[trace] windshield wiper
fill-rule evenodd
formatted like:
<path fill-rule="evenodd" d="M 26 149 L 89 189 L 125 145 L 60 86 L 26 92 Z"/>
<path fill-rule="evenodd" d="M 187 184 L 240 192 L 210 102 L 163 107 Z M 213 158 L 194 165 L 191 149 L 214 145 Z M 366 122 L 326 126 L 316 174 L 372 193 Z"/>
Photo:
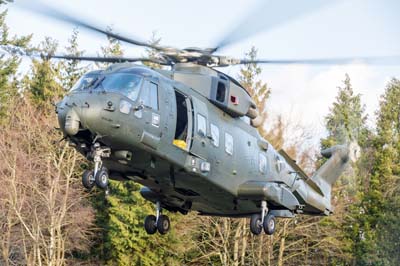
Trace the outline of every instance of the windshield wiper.
<path fill-rule="evenodd" d="M 89 82 L 83 86 L 80 90 L 85 90 L 89 88 L 95 84 L 98 79 L 98 76 L 94 78 Z"/>
<path fill-rule="evenodd" d="M 103 76 L 99 78 L 98 78 L 96 82 L 94 84 L 92 89 L 96 89 L 97 87 L 101 85 L 101 86 L 103 89 L 104 91 L 104 88 L 102 84 L 102 83 L 106 77 L 107 76 Z"/>

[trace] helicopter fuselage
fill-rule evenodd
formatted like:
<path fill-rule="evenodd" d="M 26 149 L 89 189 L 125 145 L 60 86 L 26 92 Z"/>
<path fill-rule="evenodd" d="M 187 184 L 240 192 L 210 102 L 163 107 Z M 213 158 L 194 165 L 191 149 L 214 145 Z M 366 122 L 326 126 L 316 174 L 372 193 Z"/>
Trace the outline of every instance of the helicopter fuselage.
<path fill-rule="evenodd" d="M 149 68 L 135 65 L 126 65 L 86 74 L 86 84 L 78 84 L 57 106 L 58 119 L 61 128 L 73 146 L 85 156 L 89 157 L 93 143 L 97 142 L 111 149 L 111 156 L 103 159 L 103 165 L 109 170 L 111 178 L 122 181 L 132 180 L 143 185 L 142 194 L 148 200 L 161 203 L 163 208 L 184 213 L 193 210 L 205 215 L 231 216 L 235 217 L 246 216 L 259 212 L 261 200 L 267 200 L 269 209 L 275 212 L 275 216 L 292 217 L 294 213 L 306 213 L 314 215 L 326 215 L 331 213 L 330 194 L 331 178 L 307 177 L 295 163 L 283 151 L 277 152 L 267 141 L 262 138 L 247 116 L 235 116 L 216 105 L 197 90 Z M 333 152 L 330 165 L 325 166 L 325 173 L 342 166 L 347 162 L 346 152 L 341 152 L 340 156 Z M 241 100 L 232 97 L 232 101 Z"/>

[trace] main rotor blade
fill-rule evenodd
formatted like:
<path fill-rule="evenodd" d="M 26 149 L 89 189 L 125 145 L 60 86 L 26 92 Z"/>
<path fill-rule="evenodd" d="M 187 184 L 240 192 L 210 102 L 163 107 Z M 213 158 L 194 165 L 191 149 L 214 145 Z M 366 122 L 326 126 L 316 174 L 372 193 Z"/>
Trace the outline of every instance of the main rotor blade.
<path fill-rule="evenodd" d="M 0 45 L 0 56 L 6 54 L 22 56 L 30 57 L 45 58 L 61 59 L 83 61 L 102 62 L 109 63 L 132 62 L 149 62 L 164 65 L 171 65 L 167 60 L 152 58 L 140 57 L 136 58 L 124 57 L 107 57 L 85 56 L 65 55 L 45 54 L 35 51 L 27 51 L 23 48 L 10 45 Z"/>
<path fill-rule="evenodd" d="M 102 62 L 109 63 L 133 62 L 149 62 L 164 65 L 169 65 L 169 63 L 164 61 L 150 58 L 142 58 L 116 57 L 97 57 L 83 56 L 61 55 L 34 55 L 36 56 L 40 56 L 57 59 L 75 60 L 82 61 Z"/>
<path fill-rule="evenodd" d="M 311 0 L 303 1 L 281 0 L 271 0 L 273 1 L 262 0 L 251 12 L 241 19 L 239 23 L 235 26 L 217 42 L 217 44 L 212 50 L 212 54 L 224 47 L 250 37 L 260 32 L 264 32 L 272 30 L 277 27 L 317 10 L 331 2 L 328 0 Z"/>
<path fill-rule="evenodd" d="M 40 1 L 28 1 L 30 2 L 24 1 L 26 2 L 17 2 L 16 5 L 24 9 L 26 9 L 47 17 L 70 24 L 82 27 L 96 32 L 104 34 L 108 36 L 127 43 L 135 45 L 142 46 L 154 49 L 160 51 L 164 50 L 163 47 L 153 45 L 141 40 L 135 39 L 130 38 L 119 35 L 103 29 L 90 23 L 84 21 L 74 17 L 62 11 L 56 9 Z"/>
<path fill-rule="evenodd" d="M 271 60 L 259 59 L 253 60 L 243 59 L 233 63 L 234 64 L 249 64 L 253 63 L 262 64 L 271 64 L 286 65 L 295 64 L 318 65 L 337 65 L 355 63 L 362 64 L 362 63 L 374 65 L 400 65 L 400 56 L 378 56 L 376 57 L 359 57 L 337 58 L 331 58 L 309 59 L 297 59 L 293 60 L 291 59 L 285 60 L 287 59 L 281 60 Z"/>

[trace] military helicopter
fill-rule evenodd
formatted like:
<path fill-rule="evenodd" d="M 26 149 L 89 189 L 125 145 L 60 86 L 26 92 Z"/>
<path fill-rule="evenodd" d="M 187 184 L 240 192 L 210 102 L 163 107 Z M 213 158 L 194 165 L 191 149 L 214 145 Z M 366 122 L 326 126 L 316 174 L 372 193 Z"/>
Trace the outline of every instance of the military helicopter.
<path fill-rule="evenodd" d="M 145 218 L 144 227 L 148 234 L 166 234 L 170 228 L 170 220 L 163 210 L 185 214 L 194 210 L 200 215 L 231 217 L 250 217 L 250 231 L 257 236 L 263 231 L 270 235 L 274 233 L 276 217 L 291 218 L 298 214 L 322 216 L 332 214 L 331 195 L 332 186 L 348 164 L 350 150 L 347 145 L 339 145 L 321 152 L 328 159 L 312 176 L 308 176 L 283 150 L 278 151 L 266 140 L 259 135 L 257 127 L 261 126 L 257 108 L 251 96 L 239 82 L 214 68 L 233 65 L 254 63 L 273 64 L 337 64 L 351 62 L 355 58 L 303 60 L 247 60 L 215 55 L 221 48 L 233 42 L 232 33 L 222 38 L 217 46 L 208 49 L 192 48 L 180 49 L 155 45 L 113 33 L 48 6 L 36 3 L 30 9 L 47 16 L 107 35 L 123 42 L 156 50 L 159 55 L 155 58 L 100 57 L 46 54 L 49 58 L 113 63 L 110 67 L 85 73 L 63 99 L 55 105 L 61 131 L 72 146 L 89 160 L 94 162 L 94 168 L 83 173 L 82 180 L 83 186 L 90 191 L 95 186 L 108 191 L 109 179 L 121 181 L 132 180 L 143 185 L 140 193 L 146 199 L 154 203 L 156 207 L 156 215 L 150 214 Z M 133 62 L 151 62 L 170 67 L 170 69 L 153 69 Z M 389 58 L 361 58 L 372 63 L 385 61 Z M 32 56 L 36 55 L 11 48 L 11 52 Z"/>

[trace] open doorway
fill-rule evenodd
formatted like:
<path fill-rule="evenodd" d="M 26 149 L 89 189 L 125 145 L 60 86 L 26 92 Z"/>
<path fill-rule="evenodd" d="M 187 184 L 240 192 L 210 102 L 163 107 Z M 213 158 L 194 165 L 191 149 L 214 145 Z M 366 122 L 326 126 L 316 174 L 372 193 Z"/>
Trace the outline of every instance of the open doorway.
<path fill-rule="evenodd" d="M 190 125 L 191 120 L 189 119 L 188 114 L 188 108 L 190 108 L 190 101 L 182 94 L 176 91 L 175 92 L 176 103 L 177 109 L 177 116 L 175 134 L 173 142 L 174 145 L 182 149 L 187 150 L 189 149 L 189 145 L 190 137 L 189 133 Z"/>

